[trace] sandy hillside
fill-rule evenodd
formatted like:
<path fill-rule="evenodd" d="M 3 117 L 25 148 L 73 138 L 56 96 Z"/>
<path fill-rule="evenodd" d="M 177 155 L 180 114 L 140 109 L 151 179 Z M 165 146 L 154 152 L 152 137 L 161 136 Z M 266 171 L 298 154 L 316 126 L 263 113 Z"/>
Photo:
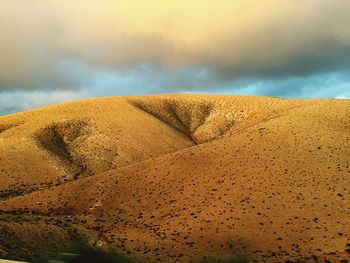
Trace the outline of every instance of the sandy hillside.
<path fill-rule="evenodd" d="M 294 100 L 247 96 L 164 95 L 140 97 L 115 97 L 86 100 L 52 106 L 36 110 L 0 117 L 0 256 L 15 259 L 35 259 L 52 251 L 62 249 L 81 235 L 91 244 L 96 244 L 104 249 L 124 253 L 136 262 L 201 262 L 205 260 L 211 262 L 212 258 L 227 260 L 243 254 L 251 262 L 323 262 L 327 259 L 336 262 L 350 259 L 350 101 L 330 99 Z"/>

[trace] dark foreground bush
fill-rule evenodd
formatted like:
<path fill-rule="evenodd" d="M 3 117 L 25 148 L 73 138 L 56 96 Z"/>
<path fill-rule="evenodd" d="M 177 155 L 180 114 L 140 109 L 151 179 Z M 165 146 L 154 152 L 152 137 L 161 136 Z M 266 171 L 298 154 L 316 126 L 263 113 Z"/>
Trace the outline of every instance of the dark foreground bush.
<path fill-rule="evenodd" d="M 76 263 L 126 263 L 130 262 L 126 257 L 109 252 L 103 250 L 95 247 L 91 248 L 83 243 L 75 244 L 75 245 L 63 252 L 60 252 L 54 255 L 52 255 L 49 261 L 54 262 Z"/>
<path fill-rule="evenodd" d="M 76 242 L 70 247 L 50 255 L 47 261 L 44 259 L 39 262 L 49 262 L 72 263 L 129 263 L 133 262 L 137 258 L 114 253 L 102 249 L 96 246 L 88 246 L 84 239 Z M 229 258 L 221 259 L 216 256 L 211 256 L 207 255 L 202 257 L 198 256 L 192 259 L 192 262 L 197 263 L 249 263 L 246 257 L 238 256 L 234 258 Z"/>

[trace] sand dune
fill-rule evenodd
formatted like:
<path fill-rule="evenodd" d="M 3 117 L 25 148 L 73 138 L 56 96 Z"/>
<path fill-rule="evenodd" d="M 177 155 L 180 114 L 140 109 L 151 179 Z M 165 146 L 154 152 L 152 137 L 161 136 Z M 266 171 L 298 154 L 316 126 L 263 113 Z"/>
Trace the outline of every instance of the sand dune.
<path fill-rule="evenodd" d="M 242 253 L 255 262 L 296 262 L 349 259 L 350 239 L 350 101 L 330 99 L 294 100 L 246 96 L 172 95 L 140 97 L 115 97 L 86 100 L 52 106 L 36 110 L 0 117 L 1 233 L 9 233 L 0 239 L 0 255 L 28 260 L 53 249 L 62 248 L 81 234 L 91 243 L 99 244 L 102 248 L 125 253 L 136 261 L 187 262 L 191 260 L 200 262 L 206 258 L 229 259 Z M 37 245 L 38 250 L 25 248 L 28 243 Z M 48 230 L 51 242 L 46 242 Z"/>

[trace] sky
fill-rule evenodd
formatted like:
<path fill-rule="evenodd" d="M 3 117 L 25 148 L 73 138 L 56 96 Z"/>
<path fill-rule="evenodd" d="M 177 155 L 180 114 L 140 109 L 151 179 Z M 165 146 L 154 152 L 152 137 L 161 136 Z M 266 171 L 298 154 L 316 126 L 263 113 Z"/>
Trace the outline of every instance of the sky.
<path fill-rule="evenodd" d="M 12 113 L 56 103 L 92 97 L 123 95 L 136 95 L 177 93 L 239 94 L 272 96 L 288 98 L 350 98 L 350 0 L 215 0 L 68 0 L 0 0 L 0 115 Z"/>

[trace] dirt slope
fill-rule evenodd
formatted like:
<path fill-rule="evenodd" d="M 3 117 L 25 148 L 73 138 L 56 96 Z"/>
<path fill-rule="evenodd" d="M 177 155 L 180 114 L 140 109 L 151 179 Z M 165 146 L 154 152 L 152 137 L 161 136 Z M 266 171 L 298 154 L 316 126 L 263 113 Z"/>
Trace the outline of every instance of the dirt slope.
<path fill-rule="evenodd" d="M 99 243 L 103 247 L 130 254 L 136 261 L 155 260 L 166 262 L 197 260 L 207 257 L 228 259 L 242 253 L 248 255 L 251 261 L 268 262 L 331 260 L 349 259 L 350 228 L 350 100 L 286 100 L 262 97 L 182 95 L 163 96 L 103 98 L 64 104 L 0 118 L 0 177 L 3 196 L 0 208 L 10 227 L 29 213 L 38 222 L 54 228 L 49 218 L 65 220 L 67 228 L 76 228 L 92 242 Z M 9 248 L 0 248 L 8 254 L 14 253 Z"/>

